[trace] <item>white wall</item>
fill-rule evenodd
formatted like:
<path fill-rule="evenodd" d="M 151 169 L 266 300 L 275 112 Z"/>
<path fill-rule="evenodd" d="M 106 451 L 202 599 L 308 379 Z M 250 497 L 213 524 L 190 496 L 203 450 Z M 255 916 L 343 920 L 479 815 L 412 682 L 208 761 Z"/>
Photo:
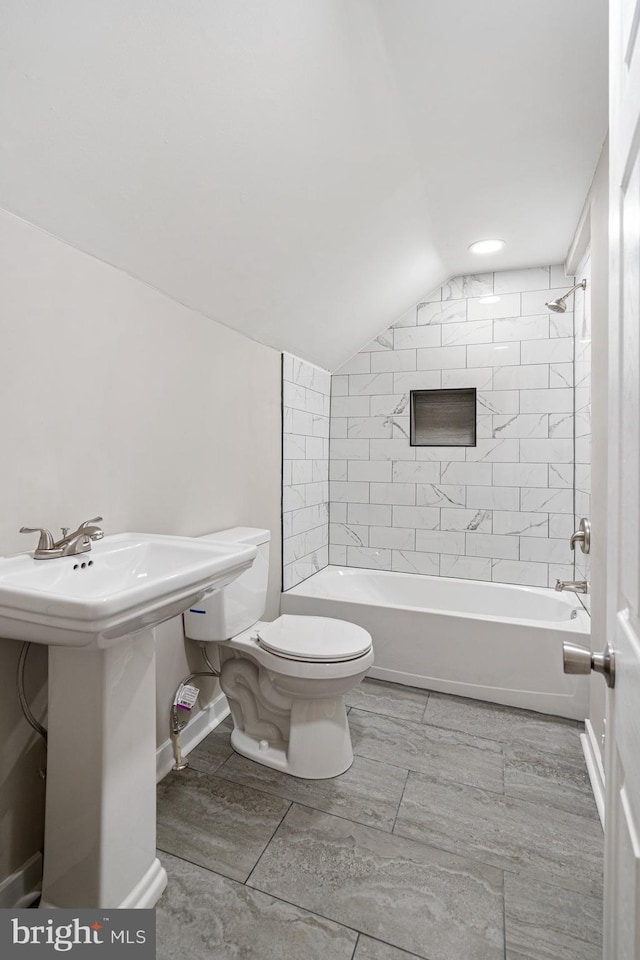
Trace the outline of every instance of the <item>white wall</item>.
<path fill-rule="evenodd" d="M 119 271 L 72 248 L 7 213 L 0 213 L 0 284 L 2 291 L 0 370 L 0 434 L 2 446 L 0 554 L 34 548 L 35 537 L 18 535 L 20 525 L 69 526 L 101 513 L 106 533 L 134 530 L 193 535 L 238 524 L 268 527 L 272 531 L 270 596 L 267 617 L 277 616 L 280 585 L 280 354 L 189 310 Z M 38 788 L 38 749 L 17 707 L 14 680 L 18 644 L 4 639 L 0 643 L 0 720 L 3 730 L 0 793 L 0 879 L 20 865 L 41 843 L 42 790 Z M 168 709 L 175 686 L 189 668 L 179 619 L 160 629 L 158 643 L 158 740 L 166 739 Z M 30 668 L 31 682 L 42 699 L 45 674 L 43 651 L 36 650 Z"/>
<path fill-rule="evenodd" d="M 283 502 L 282 506 L 283 542 L 283 589 L 289 589 L 327 565 L 329 532 L 328 524 L 329 504 L 329 424 L 331 376 L 329 372 L 291 355 L 284 353 L 283 358 Z"/>
<path fill-rule="evenodd" d="M 456 277 L 435 291 L 364 348 L 332 377 L 330 464 L 330 563 L 539 586 L 553 585 L 556 579 L 573 580 L 573 555 L 568 544 L 573 528 L 573 302 L 564 315 L 547 312 L 545 302 L 566 292 L 572 284 L 560 266 L 544 267 Z M 411 389 L 477 387 L 477 445 L 465 447 L 409 445 L 409 401 Z"/>

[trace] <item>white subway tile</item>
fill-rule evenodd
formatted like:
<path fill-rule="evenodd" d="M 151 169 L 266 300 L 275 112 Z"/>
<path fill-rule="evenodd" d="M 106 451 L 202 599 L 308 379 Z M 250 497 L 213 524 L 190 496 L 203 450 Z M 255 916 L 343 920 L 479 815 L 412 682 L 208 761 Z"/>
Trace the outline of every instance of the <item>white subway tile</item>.
<path fill-rule="evenodd" d="M 440 559 L 440 575 L 453 578 L 464 579 L 484 580 L 489 581 L 491 578 L 491 562 L 489 559 L 461 556 L 450 556 L 442 555 Z"/>
<path fill-rule="evenodd" d="M 324 458 L 312 461 L 312 482 L 328 482 L 329 478 L 329 460 Z"/>
<path fill-rule="evenodd" d="M 419 304 L 417 312 L 417 325 L 434 324 L 440 324 L 454 322 L 465 322 L 467 318 L 467 300 L 456 300 L 458 301 L 440 302 L 428 302 Z"/>
<path fill-rule="evenodd" d="M 369 546 L 369 526 L 350 525 L 343 523 L 335 523 L 331 522 L 329 526 L 330 543 L 340 545 Z"/>
<path fill-rule="evenodd" d="M 437 389 L 441 387 L 442 379 L 442 373 L 439 369 L 429 371 L 393 373 L 393 394 L 401 394 L 416 389 Z"/>
<path fill-rule="evenodd" d="M 395 350 L 401 350 L 432 347 L 436 347 L 441 345 L 441 331 L 444 325 L 426 325 L 418 327 L 408 327 L 395 329 L 393 332 L 393 344 Z"/>
<path fill-rule="evenodd" d="M 574 365 L 570 362 L 564 363 L 554 363 L 549 366 L 549 388 L 565 388 L 574 386 Z"/>
<path fill-rule="evenodd" d="M 330 544 L 329 547 L 329 564 L 337 566 L 345 566 L 347 561 L 347 550 L 346 546 Z"/>
<path fill-rule="evenodd" d="M 442 346 L 487 343 L 493 342 L 493 326 L 491 320 L 481 320 L 479 321 L 470 321 L 463 323 L 452 323 L 441 326 L 442 334 Z M 431 327 L 423 329 L 439 329 Z"/>
<path fill-rule="evenodd" d="M 492 562 L 492 580 L 496 582 L 518 584 L 539 587 L 546 587 L 548 579 L 548 569 L 546 564 L 496 559 Z"/>
<path fill-rule="evenodd" d="M 498 368 L 494 371 L 494 390 L 530 389 L 545 388 L 549 386 L 549 367 L 546 363 L 541 365 L 510 366 Z"/>
<path fill-rule="evenodd" d="M 331 458 L 349 460 L 366 460 L 370 459 L 370 441 L 367 439 L 333 439 L 331 442 Z"/>
<path fill-rule="evenodd" d="M 292 476 L 292 466 L 294 462 L 299 462 L 303 463 L 307 461 L 299 461 L 283 460 L 282 467 L 282 481 L 283 487 L 289 485 L 293 483 Z"/>
<path fill-rule="evenodd" d="M 416 461 L 436 461 L 441 463 L 455 461 L 465 461 L 465 451 L 470 448 L 464 447 L 416 446 L 411 449 L 415 450 Z"/>
<path fill-rule="evenodd" d="M 329 464 L 329 479 L 332 480 L 344 481 L 348 480 L 348 469 L 347 467 L 348 461 L 344 460 L 337 460 L 332 458 Z"/>
<path fill-rule="evenodd" d="M 391 439 L 392 431 L 391 423 L 387 419 L 379 417 L 368 417 L 364 418 L 349 418 L 347 426 L 347 434 L 348 438 L 353 439 L 362 438 Z"/>
<path fill-rule="evenodd" d="M 569 540 L 576 528 L 575 519 L 572 514 L 562 513 L 549 513 L 549 537 L 553 538 Z"/>
<path fill-rule="evenodd" d="M 365 482 L 335 481 L 330 481 L 330 497 L 331 501 L 339 502 L 360 503 L 369 503 L 369 484 Z"/>
<path fill-rule="evenodd" d="M 436 370 L 441 371 L 448 368 L 460 368 L 466 366 L 466 347 L 462 346 L 452 346 L 448 347 L 437 347 L 417 350 L 417 368 L 421 371 Z"/>
<path fill-rule="evenodd" d="M 472 447 L 466 448 L 466 459 L 470 462 L 480 461 L 491 462 L 516 462 L 520 459 L 519 454 L 519 450 L 520 444 L 525 442 L 530 443 L 535 441 L 522 441 L 515 439 L 509 439 L 499 440 L 493 439 L 491 440 L 478 440 L 476 447 Z M 549 442 L 547 441 L 536 441 L 539 442 Z"/>
<path fill-rule="evenodd" d="M 535 339 L 545 339 L 549 338 L 550 325 L 548 315 L 541 316 L 521 317 L 494 321 L 494 342 L 511 341 L 519 341 Z"/>
<path fill-rule="evenodd" d="M 520 441 L 520 462 L 570 463 L 573 459 L 573 445 L 571 441 L 566 439 L 529 439 Z"/>
<path fill-rule="evenodd" d="M 548 468 L 546 463 L 495 463 L 493 467 L 493 482 L 496 486 L 529 487 L 548 487 Z"/>
<path fill-rule="evenodd" d="M 392 478 L 392 461 L 368 461 L 355 460 L 348 463 L 348 478 L 350 481 L 381 482 L 389 482 Z"/>
<path fill-rule="evenodd" d="M 392 324 L 392 328 L 397 328 L 417 325 L 416 324 L 417 320 L 417 305 L 413 307 Z M 434 296 L 430 298 L 434 300 L 439 299 Z"/>
<path fill-rule="evenodd" d="M 328 415 L 327 409 L 327 405 L 330 405 L 330 397 L 314 390 L 306 389 L 305 410 L 310 413 L 320 415 Z"/>
<path fill-rule="evenodd" d="M 548 288 L 546 289 L 522 293 L 522 316 L 537 314 L 543 314 L 546 310 L 546 303 L 563 296 L 567 292 L 567 288 Z M 570 301 L 568 306 L 571 307 Z"/>
<path fill-rule="evenodd" d="M 283 400 L 284 406 L 292 408 L 304 410 L 306 407 L 306 392 L 304 388 L 298 385 L 285 381 L 283 384 Z"/>
<path fill-rule="evenodd" d="M 467 316 L 469 321 L 515 317 L 520 315 L 520 293 L 511 293 L 501 295 L 499 301 L 488 303 L 482 301 L 486 299 L 485 297 L 477 298 L 470 298 L 468 301 Z"/>
<path fill-rule="evenodd" d="M 400 439 L 404 438 L 408 443 L 410 438 L 410 419 L 408 414 L 401 416 L 392 416 L 387 419 L 392 429 L 392 439 Z"/>
<path fill-rule="evenodd" d="M 493 436 L 493 416 L 485 412 L 476 416 L 476 439 L 491 439 Z"/>
<path fill-rule="evenodd" d="M 493 436 L 497 438 L 525 438 L 529 437 L 542 438 L 547 438 L 549 433 L 548 414 L 522 414 L 493 416 Z"/>
<path fill-rule="evenodd" d="M 568 513 L 573 514 L 573 491 L 569 489 L 545 488 L 521 488 L 521 507 L 522 511 L 553 513 Z"/>
<path fill-rule="evenodd" d="M 407 412 L 409 407 L 409 392 L 398 394 L 393 394 L 378 396 L 372 396 L 369 398 L 370 402 L 370 416 L 382 416 L 401 415 Z"/>
<path fill-rule="evenodd" d="M 372 547 L 414 551 L 415 547 L 415 530 L 407 529 L 401 529 L 386 527 L 371 527 L 369 535 L 369 545 Z"/>
<path fill-rule="evenodd" d="M 348 504 L 347 520 L 350 524 L 365 525 L 388 526 L 392 525 L 392 507 L 387 505 L 355 504 Z"/>
<path fill-rule="evenodd" d="M 463 275 L 453 278 L 442 286 L 442 300 L 454 300 L 472 297 L 481 297 L 493 295 L 494 273 L 490 273 Z"/>
<path fill-rule="evenodd" d="M 347 504 L 331 502 L 330 505 L 330 521 L 337 523 L 347 523 Z"/>
<path fill-rule="evenodd" d="M 536 267 L 530 268 L 496 272 L 494 276 L 494 294 L 500 294 L 539 290 L 548 290 L 550 285 L 550 274 L 549 267 Z"/>
<path fill-rule="evenodd" d="M 283 437 L 283 458 L 289 460 L 306 459 L 306 437 L 285 433 Z"/>
<path fill-rule="evenodd" d="M 553 313 L 549 315 L 549 335 L 551 338 L 556 337 L 574 337 L 574 317 L 572 313 L 562 314 Z"/>
<path fill-rule="evenodd" d="M 346 396 L 349 392 L 349 378 L 347 375 L 341 376 L 333 375 L 331 383 L 331 396 Z M 285 389 L 285 403 L 287 403 L 286 393 Z"/>
<path fill-rule="evenodd" d="M 508 366 L 520 363 L 520 350 L 521 346 L 519 342 L 511 342 L 507 343 L 497 343 L 473 345 L 467 348 L 467 367 L 487 367 Z"/>
<path fill-rule="evenodd" d="M 489 463 L 466 463 L 450 462 L 442 465 L 440 479 L 442 483 L 451 484 L 456 484 L 491 485 L 493 481 L 492 476 L 492 465 Z"/>
<path fill-rule="evenodd" d="M 519 536 L 547 537 L 549 524 L 546 516 L 535 512 L 493 511 L 493 532 L 497 534 Z"/>
<path fill-rule="evenodd" d="M 416 349 L 403 349 L 390 352 L 381 352 L 372 354 L 371 367 L 371 372 L 403 372 L 416 370 Z"/>
<path fill-rule="evenodd" d="M 574 483 L 574 466 L 572 463 L 552 464 L 550 463 L 548 467 L 549 473 L 549 486 L 559 488 L 569 488 L 573 489 Z M 579 489 L 578 481 L 576 472 L 576 487 Z M 526 486 L 531 486 L 531 484 L 526 484 Z"/>
<path fill-rule="evenodd" d="M 451 554 L 455 555 L 464 554 L 465 550 L 465 536 L 464 532 L 447 531 L 437 530 L 416 530 L 416 549 L 419 551 L 434 554 Z"/>
<path fill-rule="evenodd" d="M 521 361 L 522 365 L 531 364 L 550 364 L 572 362 L 573 358 L 573 340 L 569 338 L 552 338 L 554 339 L 524 341 L 521 345 Z"/>
<path fill-rule="evenodd" d="M 440 526 L 442 530 L 459 531 L 467 531 L 492 532 L 492 520 L 491 511 L 485 510 L 443 508 L 441 511 L 441 517 Z"/>
<path fill-rule="evenodd" d="M 307 436 L 305 446 L 305 455 L 306 459 L 319 459 L 325 456 L 325 443 L 329 442 L 323 438 Z M 337 441 L 340 442 L 348 442 L 346 441 Z"/>
<path fill-rule="evenodd" d="M 538 390 L 522 389 L 520 401 L 520 413 L 560 413 L 573 412 L 573 391 L 569 389 L 550 389 Z"/>
<path fill-rule="evenodd" d="M 347 439 L 348 418 L 344 417 L 340 417 L 332 416 L 330 423 L 330 435 L 331 439 Z"/>
<path fill-rule="evenodd" d="M 467 388 L 474 387 L 479 390 L 491 390 L 493 386 L 493 378 L 494 372 L 492 367 L 487 368 L 475 368 L 469 369 L 465 368 L 446 370 L 442 371 L 442 388 Z"/>
<path fill-rule="evenodd" d="M 520 507 L 520 491 L 516 487 L 470 486 L 467 488 L 467 507 L 475 509 L 518 511 Z"/>
<path fill-rule="evenodd" d="M 438 576 L 439 572 L 439 556 L 426 553 L 422 553 L 411 551 L 402 551 L 394 550 L 392 553 L 392 570 L 398 572 L 403 572 L 426 575 Z"/>
<path fill-rule="evenodd" d="M 548 584 L 549 588 L 554 588 L 557 580 L 570 582 L 574 580 L 574 569 L 573 565 L 549 564 L 549 577 Z"/>
<path fill-rule="evenodd" d="M 387 549 L 379 549 L 355 547 L 347 546 L 347 565 L 371 569 L 391 570 L 391 551 Z"/>
<path fill-rule="evenodd" d="M 415 459 L 415 454 L 416 448 L 411 446 L 406 440 L 400 439 L 393 439 L 389 440 L 370 440 L 370 460 L 410 460 Z"/>
<path fill-rule="evenodd" d="M 328 502 L 329 498 L 328 493 L 328 481 L 318 481 L 305 484 L 305 506 L 313 506 L 317 504 Z"/>
<path fill-rule="evenodd" d="M 437 483 L 440 479 L 440 463 L 433 461 L 422 462 L 418 461 L 397 461 L 392 464 L 392 478 L 393 482 L 407 483 Z"/>
<path fill-rule="evenodd" d="M 368 343 L 362 350 L 362 352 L 376 352 L 388 350 L 393 350 L 394 341 L 393 340 L 393 329 L 388 329 Z M 415 324 L 415 308 L 412 312 L 413 320 L 413 324 Z"/>
<path fill-rule="evenodd" d="M 336 375 L 357 374 L 366 374 L 371 372 L 371 365 L 370 360 L 371 354 L 367 352 L 360 352 L 351 358 L 336 371 Z"/>
<path fill-rule="evenodd" d="M 570 412 L 565 414 L 549 414 L 549 438 L 572 438 L 577 431 L 573 416 Z"/>
<path fill-rule="evenodd" d="M 556 539 L 523 537 L 520 542 L 520 559 L 527 561 L 568 564 L 572 562 L 573 556 L 567 539 Z"/>
<path fill-rule="evenodd" d="M 328 416 L 313 414 L 312 417 L 312 434 L 315 436 L 319 436 L 325 438 L 329 438 L 330 420 Z"/>
<path fill-rule="evenodd" d="M 405 483 L 384 483 L 372 482 L 370 485 L 370 503 L 415 505 L 416 501 L 416 488 L 415 484 Z"/>
<path fill-rule="evenodd" d="M 398 527 L 407 527 L 417 529 L 437 529 L 440 522 L 440 509 L 429 507 L 405 506 L 393 506 L 393 526 Z"/>
<path fill-rule="evenodd" d="M 313 478 L 313 461 L 304 459 L 306 460 L 299 460 L 285 461 L 290 463 L 291 483 L 295 485 L 298 484 L 304 484 L 312 482 Z"/>
<path fill-rule="evenodd" d="M 466 533 L 466 555 L 480 557 L 518 560 L 519 556 L 519 537 L 503 536 L 479 533 Z"/>
<path fill-rule="evenodd" d="M 305 499 L 305 484 L 299 485 L 295 484 L 283 488 L 283 494 L 282 509 L 286 512 L 296 510 L 307 506 Z"/>
<path fill-rule="evenodd" d="M 421 484 L 416 485 L 416 504 L 420 506 L 451 506 L 462 507 L 466 506 L 466 487 L 461 485 Z"/>
<path fill-rule="evenodd" d="M 348 391 L 349 395 L 369 395 L 376 394 L 393 393 L 393 375 L 390 373 L 374 373 L 376 374 L 362 375 L 353 374 L 348 376 Z"/>

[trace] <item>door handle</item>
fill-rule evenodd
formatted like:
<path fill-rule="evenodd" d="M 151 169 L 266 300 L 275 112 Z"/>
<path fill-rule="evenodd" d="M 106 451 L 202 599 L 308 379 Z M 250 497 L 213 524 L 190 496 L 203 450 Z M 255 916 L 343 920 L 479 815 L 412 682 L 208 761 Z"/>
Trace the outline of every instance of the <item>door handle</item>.
<path fill-rule="evenodd" d="M 563 643 L 563 668 L 565 674 L 588 674 L 592 671 L 601 674 L 610 688 L 615 686 L 615 658 L 613 650 L 608 642 L 603 653 L 593 653 L 588 649 L 572 643 Z"/>

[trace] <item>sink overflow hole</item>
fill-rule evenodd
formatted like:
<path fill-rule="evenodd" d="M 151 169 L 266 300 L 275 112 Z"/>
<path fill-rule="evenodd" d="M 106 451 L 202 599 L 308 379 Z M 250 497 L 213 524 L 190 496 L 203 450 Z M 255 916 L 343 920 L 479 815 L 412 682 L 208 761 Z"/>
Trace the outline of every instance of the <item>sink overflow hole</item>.
<path fill-rule="evenodd" d="M 91 560 L 87 562 L 83 562 L 80 564 L 77 563 L 73 565 L 73 570 L 84 569 L 93 566 L 94 561 L 92 560 Z"/>

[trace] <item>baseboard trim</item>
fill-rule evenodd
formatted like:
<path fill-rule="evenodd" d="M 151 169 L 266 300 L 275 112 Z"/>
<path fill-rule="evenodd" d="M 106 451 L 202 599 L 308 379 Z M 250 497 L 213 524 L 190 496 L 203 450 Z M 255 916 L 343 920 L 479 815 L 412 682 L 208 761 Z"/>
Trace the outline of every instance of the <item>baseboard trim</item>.
<path fill-rule="evenodd" d="M 181 746 L 182 752 L 185 756 L 193 749 L 214 729 L 229 715 L 229 707 L 225 695 L 221 692 L 211 701 L 194 717 L 190 721 L 181 734 Z M 174 764 L 173 747 L 169 738 L 156 749 L 156 777 L 158 783 L 170 772 Z"/>
<path fill-rule="evenodd" d="M 600 751 L 594 729 L 588 718 L 585 722 L 585 733 L 580 736 L 582 746 L 593 793 L 603 830 L 605 826 L 605 775 Z"/>
<path fill-rule="evenodd" d="M 0 909 L 14 909 L 27 907 L 41 895 L 43 862 L 42 853 L 38 852 L 30 858 L 15 872 L 0 883 Z"/>

